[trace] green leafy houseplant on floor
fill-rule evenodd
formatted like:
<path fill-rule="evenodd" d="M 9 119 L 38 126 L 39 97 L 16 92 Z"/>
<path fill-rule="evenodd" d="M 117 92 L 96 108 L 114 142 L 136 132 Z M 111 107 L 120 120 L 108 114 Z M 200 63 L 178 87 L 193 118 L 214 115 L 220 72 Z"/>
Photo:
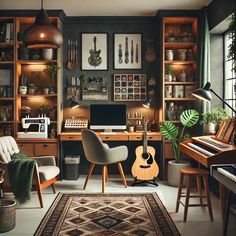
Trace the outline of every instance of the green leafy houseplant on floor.
<path fill-rule="evenodd" d="M 185 140 L 185 137 L 184 139 L 186 129 L 191 127 L 195 125 L 198 122 L 199 118 L 199 114 L 196 110 L 190 109 L 182 112 L 180 116 L 180 121 L 183 126 L 181 130 L 180 127 L 178 127 L 173 123 L 169 121 L 164 121 L 160 123 L 160 131 L 162 136 L 168 140 L 172 142 L 173 152 L 174 150 L 174 155 L 176 163 L 178 163 L 182 161 L 182 154 L 179 150 L 179 146 L 181 142 Z"/>

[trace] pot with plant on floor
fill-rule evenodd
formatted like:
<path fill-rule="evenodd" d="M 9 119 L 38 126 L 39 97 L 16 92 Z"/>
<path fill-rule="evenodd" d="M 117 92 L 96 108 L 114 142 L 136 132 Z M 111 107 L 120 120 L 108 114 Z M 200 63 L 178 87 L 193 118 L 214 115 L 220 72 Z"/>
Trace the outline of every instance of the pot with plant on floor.
<path fill-rule="evenodd" d="M 160 132 L 163 137 L 168 140 L 171 141 L 175 160 L 171 161 L 168 162 L 168 177 L 167 175 L 168 184 L 171 186 L 177 187 L 179 183 L 180 174 L 180 170 L 183 168 L 191 166 L 190 162 L 186 161 L 183 160 L 183 158 L 182 154 L 179 149 L 179 144 L 189 138 L 188 136 L 187 138 L 185 132 L 187 128 L 189 128 L 193 126 L 198 122 L 199 118 L 199 113 L 195 110 L 190 109 L 182 112 L 180 116 L 180 121 L 183 126 L 182 128 L 178 127 L 173 123 L 169 121 L 164 121 L 160 123 Z"/>
<path fill-rule="evenodd" d="M 57 72 L 57 71 L 61 68 L 56 65 L 58 64 L 53 64 L 51 65 L 47 65 L 45 69 L 44 68 L 44 72 L 48 75 L 50 80 L 49 87 L 49 92 L 50 94 L 55 93 L 56 89 L 55 86 L 56 88 L 56 83 L 55 83 Z"/>
<path fill-rule="evenodd" d="M 205 128 L 205 134 L 215 134 L 219 125 L 221 121 L 228 118 L 228 115 L 225 109 L 221 108 L 216 108 L 209 111 L 204 114 L 203 115 L 203 120 Z"/>

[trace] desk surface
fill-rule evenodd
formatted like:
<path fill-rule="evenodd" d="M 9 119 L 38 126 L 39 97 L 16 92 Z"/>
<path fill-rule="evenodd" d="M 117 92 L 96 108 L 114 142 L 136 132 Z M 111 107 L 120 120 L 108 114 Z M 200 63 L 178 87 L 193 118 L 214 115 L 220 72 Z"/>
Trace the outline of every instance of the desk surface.
<path fill-rule="evenodd" d="M 103 140 L 118 141 L 135 141 L 142 140 L 143 138 L 143 132 L 117 132 L 113 134 L 104 134 L 101 132 L 97 132 L 98 136 Z M 82 140 L 81 133 L 79 132 L 62 132 L 60 135 L 60 140 L 63 141 L 75 141 Z M 148 132 L 147 134 L 148 140 L 159 141 L 161 141 L 161 136 L 160 132 Z"/>

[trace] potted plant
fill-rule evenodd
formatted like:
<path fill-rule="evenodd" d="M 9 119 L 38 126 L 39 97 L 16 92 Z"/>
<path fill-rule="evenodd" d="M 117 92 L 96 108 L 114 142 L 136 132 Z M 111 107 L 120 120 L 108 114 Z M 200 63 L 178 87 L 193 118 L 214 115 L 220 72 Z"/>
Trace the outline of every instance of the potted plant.
<path fill-rule="evenodd" d="M 236 75 L 236 13 L 234 12 L 231 17 L 230 19 L 229 28 L 230 32 L 229 35 L 229 39 L 233 40 L 232 41 L 230 45 L 229 44 L 228 58 L 231 59 L 232 59 L 232 72 L 233 70 Z"/>
<path fill-rule="evenodd" d="M 8 117 L 9 116 L 7 107 L 5 106 L 4 106 L 0 108 L 0 120 L 2 121 L 6 121 Z"/>
<path fill-rule="evenodd" d="M 203 121 L 205 125 L 205 130 L 206 134 L 215 134 L 217 127 L 221 121 L 229 117 L 225 109 L 221 108 L 215 108 L 210 111 L 203 114 Z"/>
<path fill-rule="evenodd" d="M 170 141 L 171 141 L 175 160 L 173 161 L 169 161 L 168 164 L 168 174 L 167 181 L 168 179 L 168 184 L 172 186 L 178 186 L 179 182 L 180 169 L 191 166 L 189 162 L 183 161 L 182 157 L 182 153 L 179 151 L 179 147 L 180 143 L 188 138 L 185 133 L 187 128 L 189 128 L 193 126 L 198 122 L 199 118 L 199 113 L 195 110 L 190 109 L 182 112 L 180 116 L 180 120 L 183 127 L 181 128 L 177 126 L 173 123 L 169 121 L 164 121 L 160 123 L 160 132 L 163 137 Z"/>
<path fill-rule="evenodd" d="M 168 82 L 172 82 L 172 71 L 170 65 L 166 65 L 165 72 L 165 80 Z"/>
<path fill-rule="evenodd" d="M 48 75 L 50 80 L 49 93 L 55 93 L 55 79 L 57 72 L 57 71 L 61 68 L 56 65 L 58 64 L 53 64 L 51 65 L 47 65 L 45 69 L 44 68 L 44 72 Z"/>

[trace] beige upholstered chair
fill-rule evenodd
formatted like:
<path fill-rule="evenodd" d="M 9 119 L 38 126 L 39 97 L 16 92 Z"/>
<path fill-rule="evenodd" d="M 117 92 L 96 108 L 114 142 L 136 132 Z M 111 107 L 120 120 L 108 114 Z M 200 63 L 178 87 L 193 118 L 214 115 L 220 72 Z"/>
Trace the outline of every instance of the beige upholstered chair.
<path fill-rule="evenodd" d="M 41 208 L 43 208 L 43 205 L 42 190 L 50 186 L 52 187 L 54 193 L 55 193 L 55 189 L 54 184 L 60 172 L 59 168 L 56 165 L 54 156 L 43 156 L 39 157 L 29 157 L 37 161 L 36 167 L 35 170 L 33 184 L 32 189 L 37 191 L 40 204 Z M 0 137 L 0 168 L 6 171 L 4 175 L 4 183 L 3 187 L 5 193 L 11 191 L 11 188 L 9 182 L 7 163 L 11 160 L 11 156 L 13 153 L 17 153 L 20 151 L 14 138 L 10 136 L 3 136 L 5 137 Z"/>
<path fill-rule="evenodd" d="M 126 146 L 120 146 L 112 148 L 108 148 L 110 147 L 108 145 L 103 143 L 96 133 L 91 130 L 87 129 L 83 129 L 82 132 L 82 142 L 85 155 L 87 159 L 91 164 L 90 167 L 89 172 L 85 181 L 83 189 L 85 189 L 88 181 L 91 175 L 94 168 L 95 164 L 102 165 L 102 191 L 104 194 L 105 188 L 105 182 L 107 182 L 108 178 L 108 170 L 107 165 L 117 163 L 118 168 L 124 185 L 127 187 L 127 184 L 125 176 L 122 167 L 121 162 L 126 160 L 128 156 L 128 150 Z"/>

